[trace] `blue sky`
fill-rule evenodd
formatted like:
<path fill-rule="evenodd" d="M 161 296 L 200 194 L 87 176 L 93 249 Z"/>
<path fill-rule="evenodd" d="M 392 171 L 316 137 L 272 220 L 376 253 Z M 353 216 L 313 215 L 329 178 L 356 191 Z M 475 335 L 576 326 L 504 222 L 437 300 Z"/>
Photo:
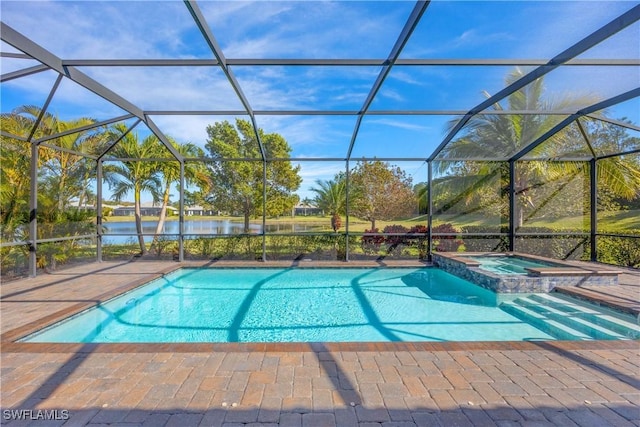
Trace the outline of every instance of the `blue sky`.
<path fill-rule="evenodd" d="M 386 58 L 414 5 L 413 1 L 349 1 L 233 2 L 202 1 L 198 2 L 226 58 Z M 549 59 L 637 4 L 633 1 L 433 1 L 401 54 L 401 58 L 466 58 Z M 2 21 L 64 59 L 129 59 L 214 58 L 182 1 L 107 1 L 1 1 Z M 254 110 L 359 110 L 380 71 L 378 67 L 282 67 L 236 66 L 231 68 Z M 218 67 L 79 67 L 85 73 L 145 110 L 242 110 L 242 105 Z M 468 110 L 484 100 L 483 91 L 493 94 L 504 87 L 504 78 L 512 67 L 395 66 L 371 106 L 371 110 L 416 109 L 441 110 Z M 365 116 L 353 152 L 353 157 L 427 157 L 446 134 L 446 124 L 456 116 Z M 357 119 L 352 116 L 260 116 L 256 122 L 267 132 L 279 132 L 291 143 L 294 157 L 344 157 Z M 548 98 L 559 98 L 568 93 L 578 93 L 604 99 L 640 86 L 639 67 L 571 67 L 560 68 L 546 76 Z M 58 91 L 49 110 L 65 118 L 84 116 L 106 119 L 125 113 L 71 82 L 65 82 Z M 42 105 L 56 77 L 51 71 L 2 84 L 2 113 L 24 103 Z M 167 135 L 203 146 L 206 139 L 205 125 L 221 120 L 235 120 L 227 116 L 153 116 L 154 120 Z M 640 24 L 635 24 L 583 54 L 581 58 L 639 59 Z M 303 198 L 315 179 L 331 177 L 338 167 L 304 162 Z M 640 102 L 635 100 L 608 111 L 611 117 L 627 116 L 637 124 L 640 120 Z M 33 61 L 2 58 L 2 73 L 36 65 Z M 2 51 L 15 51 L 2 42 Z"/>

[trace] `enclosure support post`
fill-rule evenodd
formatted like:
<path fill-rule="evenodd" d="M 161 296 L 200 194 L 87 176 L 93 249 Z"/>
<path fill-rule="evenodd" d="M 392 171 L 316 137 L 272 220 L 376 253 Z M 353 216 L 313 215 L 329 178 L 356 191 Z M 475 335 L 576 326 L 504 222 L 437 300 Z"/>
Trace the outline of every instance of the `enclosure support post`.
<path fill-rule="evenodd" d="M 179 198 L 179 231 L 178 242 L 179 246 L 178 251 L 178 261 L 183 263 L 184 259 L 184 198 L 185 176 L 185 163 L 184 159 L 180 159 L 180 175 Z"/>
<path fill-rule="evenodd" d="M 427 207 L 428 211 L 427 222 L 427 260 L 432 263 L 432 224 L 433 222 L 432 209 L 432 162 L 428 160 L 427 162 L 428 168 L 427 191 Z"/>
<path fill-rule="evenodd" d="M 597 241 L 596 243 L 597 235 L 597 159 L 593 157 L 590 161 L 590 240 L 590 258 L 592 262 L 596 262 L 598 258 L 597 255 Z"/>
<path fill-rule="evenodd" d="M 263 175 L 262 210 L 262 261 L 265 262 L 267 261 L 266 250 L 266 199 L 267 193 L 266 189 L 267 183 L 267 164 L 266 160 L 263 160 Z"/>
<path fill-rule="evenodd" d="M 29 222 L 30 220 L 29 231 L 30 238 L 29 247 L 29 273 L 30 277 L 36 277 L 37 263 L 36 250 L 37 252 L 37 206 L 38 174 L 38 146 L 35 142 L 31 142 L 31 153 L 30 176 L 30 209 Z"/>
<path fill-rule="evenodd" d="M 102 159 L 98 159 L 96 165 L 96 246 L 96 254 L 97 262 L 102 262 L 102 231 L 103 209 L 102 203 L 103 191 L 103 166 Z"/>
<path fill-rule="evenodd" d="M 508 232 L 509 246 L 509 251 L 512 252 L 515 250 L 515 237 L 516 201 L 515 174 L 515 161 L 510 159 L 509 164 L 509 228 Z"/>
<path fill-rule="evenodd" d="M 350 212 L 349 214 L 350 187 L 349 160 L 347 159 L 345 163 L 346 167 L 345 172 L 345 217 L 346 215 L 345 224 L 345 261 L 349 262 L 349 225 Z"/>

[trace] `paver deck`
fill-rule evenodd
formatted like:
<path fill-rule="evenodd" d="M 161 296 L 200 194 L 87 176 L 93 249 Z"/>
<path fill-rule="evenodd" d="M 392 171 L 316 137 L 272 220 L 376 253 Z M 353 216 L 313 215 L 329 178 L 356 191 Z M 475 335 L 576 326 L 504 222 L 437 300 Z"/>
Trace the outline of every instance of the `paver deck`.
<path fill-rule="evenodd" d="M 35 344 L 11 342 L 18 334 L 63 315 L 108 297 L 176 267 L 177 263 L 136 262 L 93 264 L 2 285 L 0 307 L 2 342 L 1 365 L 1 424 L 12 426 L 86 425 L 151 426 L 419 426 L 640 426 L 640 344 L 636 341 L 450 343 L 190 344 Z M 633 279 L 626 285 L 631 299 L 639 300 Z"/>

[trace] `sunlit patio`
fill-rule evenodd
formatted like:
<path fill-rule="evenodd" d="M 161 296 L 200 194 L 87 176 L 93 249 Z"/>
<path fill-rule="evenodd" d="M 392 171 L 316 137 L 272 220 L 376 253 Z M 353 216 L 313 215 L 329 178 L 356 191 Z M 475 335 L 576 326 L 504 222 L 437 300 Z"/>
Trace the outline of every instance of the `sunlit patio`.
<path fill-rule="evenodd" d="M 60 417 L 58 425 L 236 425 L 347 426 L 370 425 L 538 425 L 623 426 L 638 423 L 638 371 L 640 367 L 637 341 L 523 342 L 329 343 L 76 344 L 14 343 L 16 338 L 175 268 L 164 263 L 137 261 L 94 264 L 2 285 L 2 409 L 27 410 L 48 410 Z M 638 273 L 630 270 L 617 288 L 597 291 L 605 303 L 607 294 L 634 303 L 638 315 Z M 24 421 L 11 421 L 7 425 L 23 425 Z"/>

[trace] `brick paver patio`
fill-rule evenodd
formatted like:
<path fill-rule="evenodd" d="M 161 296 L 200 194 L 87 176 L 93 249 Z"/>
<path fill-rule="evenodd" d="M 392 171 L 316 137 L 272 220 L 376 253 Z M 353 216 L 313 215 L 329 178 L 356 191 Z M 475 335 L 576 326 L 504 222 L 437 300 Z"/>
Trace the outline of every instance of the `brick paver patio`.
<path fill-rule="evenodd" d="M 11 342 L 14 337 L 40 323 L 54 321 L 60 311 L 70 312 L 119 292 L 178 264 L 138 262 L 88 265 L 50 275 L 3 284 L 0 311 L 2 318 L 2 424 L 12 426 L 99 426 L 347 426 L 640 426 L 640 344 L 636 341 L 473 343 L 280 344 L 24 344 Z M 60 418 L 56 420 L 31 419 L 46 416 Z"/>

